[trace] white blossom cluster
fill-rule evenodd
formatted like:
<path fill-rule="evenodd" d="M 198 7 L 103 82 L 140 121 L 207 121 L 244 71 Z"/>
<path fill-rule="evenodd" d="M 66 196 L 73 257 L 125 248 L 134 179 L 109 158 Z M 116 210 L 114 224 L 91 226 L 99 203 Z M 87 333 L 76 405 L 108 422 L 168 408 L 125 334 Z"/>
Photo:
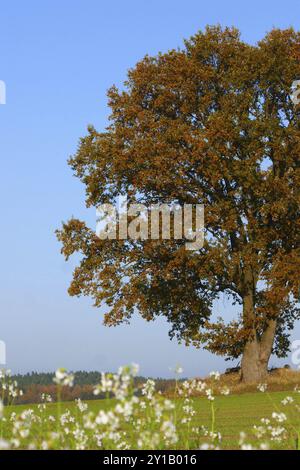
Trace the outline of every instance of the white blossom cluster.
<path fill-rule="evenodd" d="M 157 391 L 155 381 L 148 379 L 139 390 L 135 388 L 134 378 L 138 375 L 138 366 L 134 364 L 120 369 L 116 374 L 102 374 L 100 383 L 95 387 L 94 393 L 104 399 L 96 402 L 100 407 L 91 406 L 80 399 L 75 400 L 74 406 L 61 403 L 48 394 L 42 394 L 40 404 L 17 412 L 17 407 L 11 407 L 16 397 L 21 396 L 16 382 L 11 379 L 10 371 L 2 371 L 0 377 L 0 390 L 2 394 L 0 401 L 0 449 L 74 449 L 78 450 L 93 449 L 125 450 L 130 449 L 188 449 L 217 450 L 222 448 L 222 436 L 217 428 L 218 396 L 230 394 L 229 388 L 222 386 L 219 372 L 212 372 L 207 381 L 197 379 L 176 381 L 174 395 L 168 398 Z M 235 447 L 245 450 L 259 449 L 263 451 L 286 442 L 297 442 L 299 429 L 293 425 L 290 416 L 300 412 L 295 396 L 289 395 L 282 399 L 280 405 L 274 403 L 274 409 L 268 418 L 264 418 L 247 433 L 241 432 Z M 60 398 L 61 387 L 73 387 L 75 377 L 64 369 L 57 369 L 54 380 L 57 386 L 57 398 Z M 203 396 L 207 401 L 210 418 L 210 425 L 204 427 L 199 419 L 199 408 L 196 401 L 199 395 Z M 259 390 L 269 396 L 266 385 L 260 383 Z M 183 373 L 182 368 L 177 367 L 176 374 Z"/>

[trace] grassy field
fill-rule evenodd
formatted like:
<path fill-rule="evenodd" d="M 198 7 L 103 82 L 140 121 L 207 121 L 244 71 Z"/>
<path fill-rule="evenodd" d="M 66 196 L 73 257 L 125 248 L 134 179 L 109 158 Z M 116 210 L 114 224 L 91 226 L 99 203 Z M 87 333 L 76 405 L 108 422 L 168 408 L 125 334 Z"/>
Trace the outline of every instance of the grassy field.
<path fill-rule="evenodd" d="M 299 418 L 294 408 L 289 411 L 288 407 L 284 407 L 281 402 L 287 395 L 286 391 L 282 392 L 271 392 L 267 394 L 258 392 L 238 394 L 240 395 L 217 396 L 214 402 L 216 414 L 215 430 L 222 434 L 222 442 L 221 447 L 225 449 L 233 449 L 238 447 L 239 436 L 241 431 L 252 437 L 252 430 L 254 425 L 259 425 L 262 418 L 269 418 L 275 410 L 282 411 L 287 415 L 289 420 L 295 427 L 299 429 Z M 202 426 L 211 427 L 211 403 L 204 397 L 197 397 L 192 399 L 196 413 L 193 419 L 193 426 L 201 427 Z M 7 421 L 4 425 L 3 436 L 8 435 L 10 424 L 8 420 L 12 412 L 19 414 L 24 410 L 31 408 L 35 411 L 37 410 L 37 405 L 20 405 L 14 406 L 6 407 L 5 414 Z M 107 400 L 93 400 L 87 402 L 89 410 L 97 414 L 101 409 L 106 411 L 114 407 L 114 400 Z M 74 403 L 65 402 L 60 404 L 62 413 L 69 409 L 76 417 L 79 412 Z M 293 434 L 288 441 L 281 444 L 274 445 L 275 448 L 295 448 L 295 435 Z M 56 415 L 57 411 L 57 404 L 51 403 L 47 405 L 45 413 L 49 415 Z M 300 402 L 300 395 L 295 392 L 289 392 L 288 395 L 294 398 L 295 402 Z M 185 448 L 184 435 L 176 447 L 179 448 Z M 182 404 L 180 399 L 175 399 L 179 411 Z M 193 447 L 192 443 L 188 444 Z"/>

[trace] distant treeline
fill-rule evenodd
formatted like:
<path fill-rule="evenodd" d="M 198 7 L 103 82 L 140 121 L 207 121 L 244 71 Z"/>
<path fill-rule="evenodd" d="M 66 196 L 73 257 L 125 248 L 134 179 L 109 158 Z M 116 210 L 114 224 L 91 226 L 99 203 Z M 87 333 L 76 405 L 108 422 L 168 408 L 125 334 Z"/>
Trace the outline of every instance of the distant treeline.
<path fill-rule="evenodd" d="M 13 377 L 18 383 L 21 388 L 30 385 L 52 385 L 55 372 L 50 372 L 46 373 L 30 372 L 32 373 L 14 375 Z M 101 373 L 96 371 L 86 372 L 88 371 L 78 371 L 73 373 L 75 378 L 74 385 L 95 385 L 99 383 L 101 379 Z"/>
<path fill-rule="evenodd" d="M 56 385 L 53 383 L 54 373 L 42 373 L 32 372 L 25 374 L 19 374 L 12 376 L 12 380 L 16 380 L 18 383 L 18 388 L 23 390 L 23 396 L 18 398 L 16 403 L 20 404 L 29 403 L 37 403 L 41 402 L 41 394 L 50 394 L 54 402 L 56 399 Z M 81 398 L 83 400 L 88 400 L 96 398 L 93 392 L 95 385 L 100 383 L 101 379 L 101 373 L 94 371 L 89 372 L 83 371 L 74 372 L 75 379 L 73 387 L 64 387 L 62 391 L 62 401 L 72 401 L 77 398 Z M 159 378 L 155 379 L 157 391 L 160 391 L 167 394 L 176 388 L 174 379 L 165 379 Z M 136 388 L 138 394 L 141 393 L 141 389 L 147 378 L 141 376 L 134 379 Z M 97 399 L 105 397 L 100 395 Z"/>

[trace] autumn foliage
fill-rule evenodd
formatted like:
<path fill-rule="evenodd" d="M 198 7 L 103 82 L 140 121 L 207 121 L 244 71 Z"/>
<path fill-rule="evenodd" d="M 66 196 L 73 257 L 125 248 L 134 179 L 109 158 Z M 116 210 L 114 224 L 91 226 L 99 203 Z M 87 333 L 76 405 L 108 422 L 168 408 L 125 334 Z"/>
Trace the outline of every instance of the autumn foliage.
<path fill-rule="evenodd" d="M 104 319 L 105 325 L 115 325 L 128 321 L 135 310 L 148 321 L 160 316 L 165 316 L 171 326 L 170 336 L 231 358 L 242 357 L 242 377 L 245 382 L 258 381 L 264 377 L 271 352 L 283 357 L 289 349 L 289 332 L 298 316 L 297 301 L 299 289 L 300 235 L 300 138 L 299 108 L 291 101 L 291 85 L 300 75 L 300 34 L 292 29 L 272 31 L 255 46 L 241 40 L 239 32 L 233 28 L 210 27 L 185 41 L 183 48 L 143 59 L 130 71 L 123 91 L 113 86 L 108 93 L 111 112 L 109 128 L 100 133 L 90 126 L 87 136 L 81 139 L 76 155 L 68 163 L 86 188 L 86 205 L 96 207 L 102 203 L 115 203 L 118 195 L 127 195 L 130 202 L 181 204 L 205 204 L 205 244 L 201 250 L 190 252 L 185 249 L 184 240 L 101 240 L 95 236 L 94 229 L 74 218 L 64 224 L 58 235 L 65 258 L 79 252 L 81 260 L 74 272 L 69 294 L 92 296 L 96 307 L 106 304 L 109 308 Z M 240 315 L 227 324 L 224 320 L 222 311 L 216 313 L 219 319 L 211 320 L 213 302 L 223 294 L 242 307 Z"/>

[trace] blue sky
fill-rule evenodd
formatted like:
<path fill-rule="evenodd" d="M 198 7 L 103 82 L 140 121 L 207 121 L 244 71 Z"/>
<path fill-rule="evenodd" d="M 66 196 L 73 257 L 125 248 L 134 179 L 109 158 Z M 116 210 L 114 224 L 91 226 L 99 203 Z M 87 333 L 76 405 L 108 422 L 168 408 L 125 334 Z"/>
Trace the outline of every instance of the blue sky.
<path fill-rule="evenodd" d="M 79 137 L 85 134 L 87 125 L 92 122 L 99 131 L 107 125 L 106 89 L 114 83 L 120 86 L 126 78 L 126 71 L 146 54 L 152 54 L 182 45 L 182 40 L 209 24 L 234 25 L 240 28 L 244 40 L 254 43 L 274 26 L 283 28 L 291 26 L 300 29 L 300 4 L 299 0 L 241 2 L 232 0 L 222 1 L 166 0 L 142 1 L 133 0 L 109 2 L 100 1 L 52 0 L 0 2 L 0 79 L 7 83 L 7 104 L 0 107 L 1 207 L 0 339 L 7 343 L 7 363 L 14 371 L 49 370 L 62 366 L 72 369 L 87 369 L 112 370 L 123 364 L 134 361 L 139 363 L 144 375 L 171 376 L 170 368 L 179 363 L 183 365 L 186 375 L 202 375 L 213 369 L 224 369 L 224 361 L 205 352 L 186 348 L 168 340 L 168 327 L 162 320 L 150 325 L 135 317 L 131 325 L 112 329 L 102 327 L 102 312 L 92 307 L 89 299 L 69 298 L 66 292 L 75 262 L 66 264 L 60 254 L 54 231 L 62 221 L 74 216 L 87 220 L 91 226 L 95 226 L 95 213 L 85 209 L 83 187 L 73 176 L 65 161 L 75 151 Z M 219 304 L 227 317 L 233 309 L 225 300 Z M 300 337 L 300 327 L 295 330 L 294 337 Z"/>

